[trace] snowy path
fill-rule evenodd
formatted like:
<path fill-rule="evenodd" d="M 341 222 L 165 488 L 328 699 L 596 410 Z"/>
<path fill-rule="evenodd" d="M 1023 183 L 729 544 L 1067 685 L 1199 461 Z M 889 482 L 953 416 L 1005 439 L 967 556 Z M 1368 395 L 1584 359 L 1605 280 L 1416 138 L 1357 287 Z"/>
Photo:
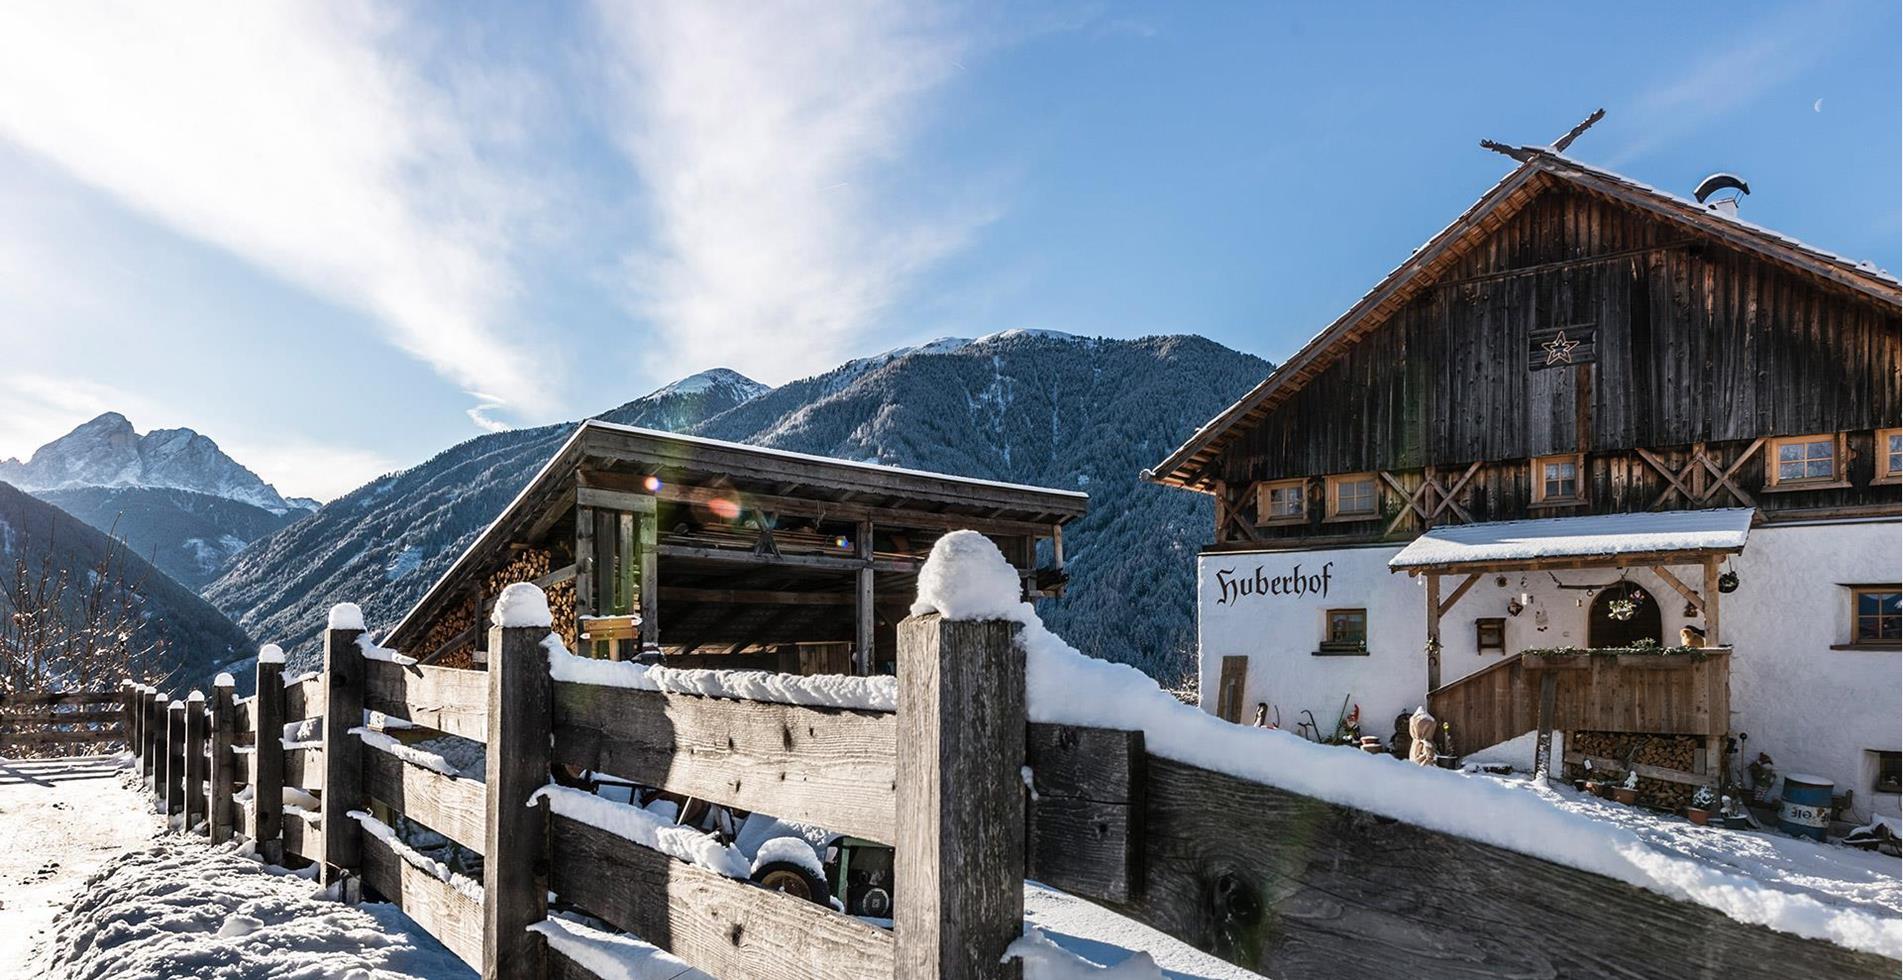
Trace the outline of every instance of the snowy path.
<path fill-rule="evenodd" d="M 72 897 L 84 880 L 112 858 L 148 843 L 161 832 L 157 818 L 144 801 L 119 782 L 126 763 L 118 757 L 86 757 L 54 760 L 0 761 L 0 978 L 29 976 L 27 964 L 55 912 Z"/>

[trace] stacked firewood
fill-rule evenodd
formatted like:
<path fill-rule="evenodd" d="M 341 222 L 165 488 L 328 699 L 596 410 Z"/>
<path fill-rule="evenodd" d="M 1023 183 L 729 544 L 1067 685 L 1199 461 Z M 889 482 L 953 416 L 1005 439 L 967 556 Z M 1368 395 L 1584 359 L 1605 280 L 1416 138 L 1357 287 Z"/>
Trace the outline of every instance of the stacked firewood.
<path fill-rule="evenodd" d="M 552 617 L 554 631 L 559 635 L 563 644 L 572 651 L 576 649 L 577 635 L 576 593 L 574 579 L 552 584 L 546 591 Z"/>
<path fill-rule="evenodd" d="M 432 623 L 426 632 L 420 649 L 415 654 L 419 656 L 426 656 L 440 649 L 449 641 L 468 630 L 476 623 L 475 601 L 473 596 L 468 596 Z M 464 645 L 470 648 L 474 646 L 472 642 Z"/>
<path fill-rule="evenodd" d="M 491 597 L 498 595 L 508 584 L 533 581 L 547 575 L 551 569 L 551 554 L 548 550 L 530 548 L 515 552 L 508 562 L 488 576 L 485 581 L 485 595 Z"/>
<path fill-rule="evenodd" d="M 1566 746 L 1567 754 L 1580 753 L 1594 761 L 1593 771 L 1603 776 L 1609 768 L 1623 774 L 1627 762 L 1691 774 L 1702 740 L 1695 736 L 1660 735 L 1581 731 L 1569 733 Z M 1696 789 L 1694 785 L 1650 778 L 1642 775 L 1637 782 L 1639 804 L 1674 810 L 1687 806 Z M 1568 766 L 1568 775 L 1577 778 L 1591 776 L 1582 766 Z"/>

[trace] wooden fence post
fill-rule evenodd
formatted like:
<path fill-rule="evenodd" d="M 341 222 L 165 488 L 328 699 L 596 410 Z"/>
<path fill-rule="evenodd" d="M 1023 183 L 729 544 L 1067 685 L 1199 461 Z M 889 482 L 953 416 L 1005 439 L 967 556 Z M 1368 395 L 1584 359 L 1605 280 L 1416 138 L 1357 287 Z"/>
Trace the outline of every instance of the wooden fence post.
<path fill-rule="evenodd" d="M 547 806 L 527 806 L 530 796 L 549 782 L 550 762 L 551 693 L 547 655 L 539 643 L 551 632 L 547 621 L 534 626 L 493 627 L 490 634 L 484 859 L 483 979 L 490 980 L 546 978 L 544 939 L 526 928 L 546 918 L 546 887 Z"/>
<path fill-rule="evenodd" d="M 253 703 L 254 740 L 251 784 L 254 798 L 248 816 L 247 834 L 261 858 L 268 864 L 281 865 L 283 861 L 282 820 L 284 762 L 282 744 L 284 701 L 282 674 L 284 655 L 276 646 L 268 645 L 260 650 L 256 666 L 256 692 Z"/>
<path fill-rule="evenodd" d="M 139 722 L 139 687 L 128 678 L 120 681 L 121 722 L 125 740 L 125 749 L 135 761 L 140 750 L 138 720 Z"/>
<path fill-rule="evenodd" d="M 368 809 L 363 791 L 362 742 L 349 730 L 364 725 L 365 661 L 358 641 L 365 634 L 362 628 L 333 628 L 326 630 L 324 651 L 322 741 L 324 776 L 320 805 L 322 841 L 321 882 L 327 886 L 355 875 L 360 867 L 360 826 L 348 812 Z M 361 612 L 356 612 L 356 621 L 361 623 Z"/>
<path fill-rule="evenodd" d="M 1014 640 L 1018 625 L 1002 621 L 962 622 L 928 614 L 905 619 L 899 630 L 895 880 L 896 976 L 921 980 L 1014 980 L 1022 974 L 1021 962 L 1002 962 L 1004 950 L 1022 931 L 1025 824 L 1021 770 L 1025 757 L 1025 659 Z"/>
<path fill-rule="evenodd" d="M 184 701 L 168 701 L 164 797 L 165 803 L 164 810 L 168 817 L 168 828 L 171 815 L 182 815 L 184 810 L 186 714 Z"/>
<path fill-rule="evenodd" d="M 206 750 L 207 720 L 205 695 L 199 690 L 192 690 L 186 701 L 185 780 L 185 806 L 182 828 L 189 833 L 200 819 L 206 819 L 209 829 L 206 793 L 206 781 L 208 773 Z"/>
<path fill-rule="evenodd" d="M 220 673 L 214 681 L 211 705 L 209 814 L 208 829 L 211 843 L 222 843 L 230 839 L 232 832 L 232 803 L 235 761 L 232 751 L 232 738 L 234 731 L 234 679 L 229 673 Z"/>
<path fill-rule="evenodd" d="M 148 686 L 142 693 L 142 735 L 143 747 L 141 764 L 142 776 L 146 785 L 156 791 L 164 768 L 159 760 L 162 741 L 163 712 L 166 696 Z"/>

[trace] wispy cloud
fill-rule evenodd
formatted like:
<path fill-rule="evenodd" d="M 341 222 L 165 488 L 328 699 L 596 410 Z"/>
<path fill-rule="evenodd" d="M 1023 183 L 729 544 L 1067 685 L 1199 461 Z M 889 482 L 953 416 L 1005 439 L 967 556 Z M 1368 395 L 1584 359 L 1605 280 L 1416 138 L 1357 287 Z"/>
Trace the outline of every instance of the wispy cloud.
<path fill-rule="evenodd" d="M 286 496 L 309 496 L 329 501 L 403 465 L 383 453 L 356 447 L 293 438 L 254 442 L 243 440 L 220 441 L 213 432 L 212 437 L 228 455 L 252 470 Z"/>
<path fill-rule="evenodd" d="M 1713 45 L 1708 54 L 1694 58 L 1652 82 L 1626 106 L 1613 109 L 1623 130 L 1635 135 L 1606 159 L 1607 166 L 1620 166 L 1656 148 L 1736 113 L 1827 57 L 1841 36 L 1842 6 L 1806 4 L 1750 24 L 1737 33 L 1705 39 Z"/>
<path fill-rule="evenodd" d="M 10 4 L 0 8 L 0 139 L 13 141 L 188 236 L 213 244 L 336 303 L 365 311 L 389 328 L 389 339 L 461 387 L 493 393 L 496 401 L 528 412 L 548 409 L 557 389 L 534 349 L 498 328 L 515 293 L 507 230 L 526 205 L 482 156 L 491 127 L 463 122 L 467 93 L 429 81 L 393 50 L 418 43 L 399 16 L 347 3 L 310 5 L 122 2 L 78 4 Z"/>
<path fill-rule="evenodd" d="M 725 364 L 770 381 L 818 370 L 838 361 L 926 266 L 962 245 L 992 215 L 985 207 L 961 206 L 907 180 L 906 152 L 935 91 L 959 70 L 975 39 L 943 11 L 924 5 L 855 0 L 836 3 L 667 2 L 599 5 L 606 36 L 602 52 L 614 80 L 607 124 L 645 186 L 653 239 L 625 263 L 634 306 L 659 332 L 656 364 L 683 354 L 693 364 Z"/>

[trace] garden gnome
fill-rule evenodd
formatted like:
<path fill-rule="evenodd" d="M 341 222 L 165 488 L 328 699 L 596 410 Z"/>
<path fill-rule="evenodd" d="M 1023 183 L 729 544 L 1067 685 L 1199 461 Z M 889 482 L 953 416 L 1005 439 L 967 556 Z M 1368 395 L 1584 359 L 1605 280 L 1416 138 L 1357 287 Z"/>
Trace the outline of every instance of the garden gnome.
<path fill-rule="evenodd" d="M 1418 707 L 1409 719 L 1409 728 L 1412 739 L 1409 759 L 1420 766 L 1433 766 L 1436 761 L 1436 752 L 1434 738 L 1438 723 L 1434 717 L 1425 711 L 1425 707 Z"/>

